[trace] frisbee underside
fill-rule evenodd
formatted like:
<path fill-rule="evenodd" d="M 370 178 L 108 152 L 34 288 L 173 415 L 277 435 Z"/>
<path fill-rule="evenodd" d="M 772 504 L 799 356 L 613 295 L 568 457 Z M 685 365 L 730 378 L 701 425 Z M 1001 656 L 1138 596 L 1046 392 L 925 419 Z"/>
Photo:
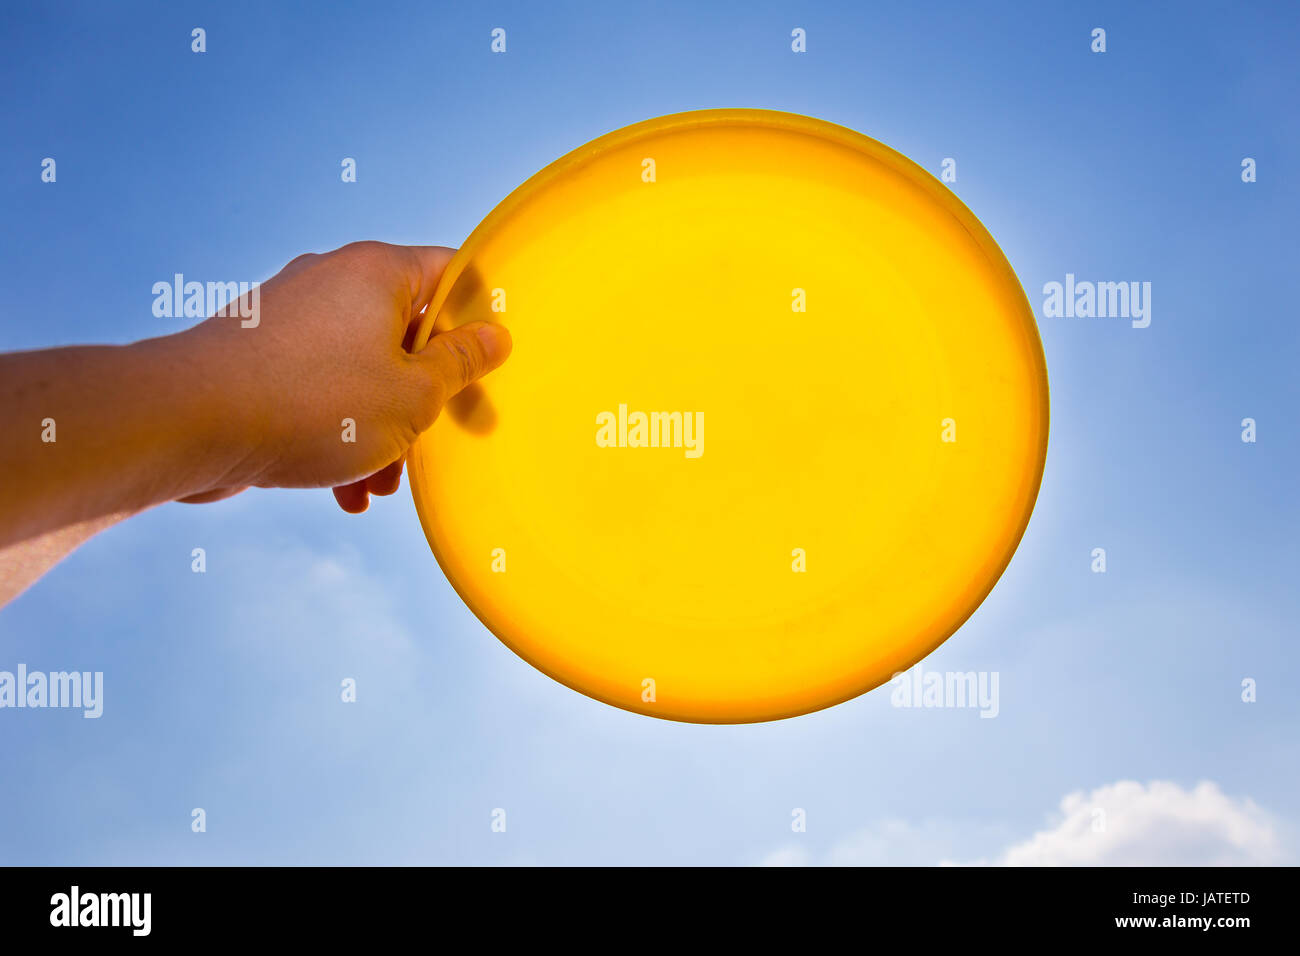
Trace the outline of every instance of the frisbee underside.
<path fill-rule="evenodd" d="M 953 633 L 984 599 L 1008 563 L 1027 525 L 1041 480 L 1048 430 L 1047 377 L 1037 328 L 1022 288 L 994 240 L 947 188 L 898 153 L 856 132 L 806 117 L 755 110 L 717 110 L 664 117 L 614 132 L 565 156 L 520 187 L 484 220 L 456 255 L 428 312 L 440 330 L 473 320 L 501 321 L 514 337 L 512 358 L 448 407 L 410 453 L 411 484 L 433 553 L 456 590 L 497 638 L 546 674 L 595 699 L 655 717 L 700 722 L 760 721 L 797 715 L 847 700 L 911 667 Z"/>

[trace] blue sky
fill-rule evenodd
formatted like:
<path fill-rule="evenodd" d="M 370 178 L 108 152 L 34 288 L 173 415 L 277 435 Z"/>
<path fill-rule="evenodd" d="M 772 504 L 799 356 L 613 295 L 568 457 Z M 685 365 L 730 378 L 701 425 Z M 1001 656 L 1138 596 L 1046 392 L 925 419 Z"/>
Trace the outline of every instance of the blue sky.
<path fill-rule="evenodd" d="M 691 863 L 1089 860 L 1295 862 L 1300 790 L 1297 508 L 1296 242 L 1297 68 L 1300 16 L 1294 5 L 964 4 L 366 4 L 171 4 L 8 6 L 0 16 L 3 113 L 0 349 L 135 340 L 181 327 L 151 314 L 153 282 L 170 278 L 265 279 L 295 255 L 362 239 L 457 245 L 494 204 L 540 167 L 596 135 L 651 116 L 699 107 L 748 106 L 799 111 L 862 130 L 938 174 L 943 157 L 957 159 L 956 191 L 998 240 L 1037 309 L 1045 282 L 1079 279 L 1152 282 L 1152 325 L 1137 330 L 1121 319 L 1039 319 L 1052 387 L 1052 436 L 1039 504 L 1017 556 L 987 602 L 923 667 L 1000 673 L 1000 714 L 892 708 L 887 687 L 825 712 L 760 726 L 684 726 L 625 713 L 575 694 L 516 659 L 463 606 L 431 558 L 406 491 L 348 518 L 325 492 L 254 491 L 212 506 L 166 505 L 97 537 L 0 614 L 0 669 L 104 671 L 104 717 L 90 721 L 71 711 L 0 711 L 0 863 Z M 1111 814 L 1105 838 L 1075 834 L 1078 812 L 1100 804 Z M 357 704 L 339 703 L 341 678 L 358 680 Z M 507 54 L 489 52 L 491 28 L 507 29 Z M 340 183 L 341 158 L 357 158 L 358 182 Z M 190 573 L 193 547 L 207 549 L 208 573 Z M 1092 28 L 1107 29 L 1107 53 L 1089 51 Z M 807 30 L 808 53 L 790 52 L 792 28 Z M 207 29 L 207 53 L 190 52 L 192 28 Z M 1090 572 L 1092 548 L 1107 549 L 1107 573 Z M 1257 160 L 1258 182 L 1241 182 L 1241 158 Z M 39 181 L 45 156 L 57 159 L 57 183 Z M 207 810 L 207 833 L 190 832 L 193 807 Z M 1258 421 L 1257 443 L 1239 440 L 1244 417 Z M 507 832 L 490 832 L 492 809 L 507 809 Z M 807 833 L 791 832 L 791 809 L 807 810 Z M 1241 702 L 1242 679 L 1257 680 L 1258 701 Z"/>

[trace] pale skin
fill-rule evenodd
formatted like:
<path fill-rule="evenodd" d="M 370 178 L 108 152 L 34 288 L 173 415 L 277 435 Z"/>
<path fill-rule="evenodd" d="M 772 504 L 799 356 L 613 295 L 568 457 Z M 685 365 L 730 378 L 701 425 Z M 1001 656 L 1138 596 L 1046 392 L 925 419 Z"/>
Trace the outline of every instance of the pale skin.
<path fill-rule="evenodd" d="M 239 315 L 215 316 L 183 332 L 121 346 L 78 346 L 0 355 L 0 605 L 12 599 L 80 543 L 115 522 L 167 501 L 207 503 L 251 487 L 330 488 L 346 513 L 365 512 L 371 495 L 390 495 L 398 489 L 405 457 L 415 439 L 432 424 L 449 398 L 503 362 L 512 348 L 509 333 L 500 325 L 476 322 L 434 335 L 418 354 L 406 349 L 454 250 L 361 242 L 321 255 L 301 255 L 260 287 L 257 326 L 245 328 Z M 345 418 L 354 421 L 353 441 L 344 441 Z"/>

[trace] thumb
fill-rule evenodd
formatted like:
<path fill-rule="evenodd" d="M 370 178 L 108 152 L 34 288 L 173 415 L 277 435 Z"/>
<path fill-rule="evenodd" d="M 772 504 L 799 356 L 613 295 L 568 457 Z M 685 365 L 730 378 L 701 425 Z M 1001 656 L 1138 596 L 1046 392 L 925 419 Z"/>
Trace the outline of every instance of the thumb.
<path fill-rule="evenodd" d="M 447 331 L 436 334 L 416 357 L 419 363 L 444 401 L 502 363 L 511 352 L 512 340 L 509 331 L 503 326 L 485 322 L 472 322 Z"/>

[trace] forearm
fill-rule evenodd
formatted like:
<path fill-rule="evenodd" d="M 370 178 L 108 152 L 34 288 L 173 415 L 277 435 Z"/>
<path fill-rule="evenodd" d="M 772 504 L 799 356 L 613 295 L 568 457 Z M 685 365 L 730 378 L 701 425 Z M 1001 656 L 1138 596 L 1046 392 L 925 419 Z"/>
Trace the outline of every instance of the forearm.
<path fill-rule="evenodd" d="M 257 322 L 249 324 L 225 310 L 182 333 L 119 347 L 76 347 L 0 355 L 0 605 L 14 596 L 79 543 L 115 521 L 169 500 L 214 501 L 251 486 L 308 488 L 331 487 L 344 511 L 364 512 L 371 495 L 392 495 L 398 488 L 404 457 L 419 434 L 431 425 L 446 399 L 501 363 L 510 351 L 509 333 L 500 326 L 475 321 L 439 334 L 416 355 L 402 347 L 437 289 L 453 250 L 362 242 L 329 253 L 300 256 L 258 288 Z"/>
<path fill-rule="evenodd" d="M 217 488 L 241 461 L 237 424 L 229 420 L 229 384 L 213 380 L 183 334 L 126 345 L 74 347 L 0 355 L 0 400 L 5 412 L 0 436 L 0 472 L 4 491 L 0 496 L 0 549 L 42 537 L 47 543 L 61 539 L 50 532 L 77 527 L 87 529 L 68 548 L 116 517 L 124 517 L 159 503 Z"/>

